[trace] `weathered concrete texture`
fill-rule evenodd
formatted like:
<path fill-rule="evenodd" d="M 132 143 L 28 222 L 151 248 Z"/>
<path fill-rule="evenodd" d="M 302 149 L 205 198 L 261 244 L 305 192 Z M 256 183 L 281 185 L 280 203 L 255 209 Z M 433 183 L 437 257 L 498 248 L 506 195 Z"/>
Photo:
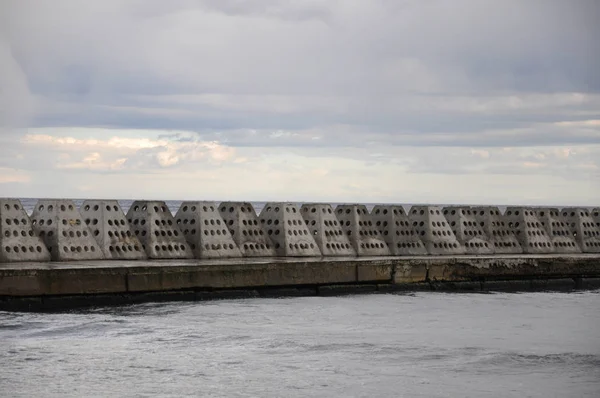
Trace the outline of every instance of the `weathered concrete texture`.
<path fill-rule="evenodd" d="M 594 208 L 590 213 L 595 224 L 595 227 L 597 231 L 600 231 L 600 208 Z"/>
<path fill-rule="evenodd" d="M 422 283 L 428 281 L 428 271 L 431 261 L 402 261 L 395 264 L 393 272 L 393 283 L 398 284 L 405 284 Z"/>
<path fill-rule="evenodd" d="M 261 212 L 259 219 L 261 224 L 274 244 L 277 255 L 291 257 L 306 257 L 321 256 L 319 249 L 306 224 L 299 211 L 294 204 L 281 202 L 268 202 Z"/>
<path fill-rule="evenodd" d="M 376 227 L 387 244 L 392 255 L 426 255 L 427 251 L 424 244 L 419 238 L 418 232 L 413 228 L 411 223 L 402 206 L 388 205 L 376 205 L 371 212 L 371 216 Z"/>
<path fill-rule="evenodd" d="M 126 279 L 126 269 L 97 267 L 88 263 L 76 268 L 64 268 L 52 269 L 48 268 L 38 269 L 6 270 L 0 269 L 0 296 L 35 296 L 81 294 L 114 293 L 127 292 Z"/>
<path fill-rule="evenodd" d="M 600 278 L 549 278 L 514 280 L 447 281 L 436 281 L 409 283 L 343 284 L 318 285 L 297 287 L 264 287 L 233 289 L 213 289 L 199 290 L 195 289 L 121 293 L 76 294 L 70 295 L 25 297 L 21 296 L 0 296 L 0 311 L 58 311 L 95 306 L 104 306 L 134 304 L 150 302 L 199 301 L 222 299 L 237 299 L 267 297 L 325 296 L 355 294 L 400 293 L 423 291 L 481 292 L 496 291 L 510 292 L 529 291 L 571 291 L 581 289 L 597 289 L 600 285 Z"/>
<path fill-rule="evenodd" d="M 273 242 L 267 236 L 266 231 L 259 222 L 257 215 L 252 205 L 248 202 L 222 202 L 219 207 L 219 211 L 221 216 L 226 223 L 232 237 L 244 257 L 272 257 L 276 255 Z"/>
<path fill-rule="evenodd" d="M 538 218 L 541 222 L 547 233 L 554 247 L 555 253 L 579 253 L 582 251 L 576 242 L 569 228 L 568 224 L 557 208 L 535 208 L 534 210 Z"/>
<path fill-rule="evenodd" d="M 541 222 L 536 215 L 533 209 L 520 207 L 507 207 L 505 214 L 505 220 L 521 244 L 524 253 L 539 254 L 550 253 L 554 253 L 555 249 L 546 231 Z"/>
<path fill-rule="evenodd" d="M 599 228 L 600 230 L 600 208 L 594 208 L 591 212 L 592 217 L 595 222 L 596 228 Z"/>
<path fill-rule="evenodd" d="M 600 228 L 593 216 L 593 210 L 591 213 L 588 209 L 582 208 L 564 208 L 562 211 L 562 215 L 566 222 L 568 223 L 570 231 L 584 253 L 600 253 Z"/>
<path fill-rule="evenodd" d="M 350 283 L 356 281 L 356 268 L 352 262 L 334 262 L 325 264 L 318 262 L 299 262 L 231 264 L 206 266 L 152 267 L 131 271 L 127 276 L 127 282 L 130 291 L 155 291 L 194 288 L 231 288 L 273 286 L 308 285 L 335 283 Z"/>
<path fill-rule="evenodd" d="M 357 204 L 355 205 L 338 205 L 335 210 L 335 214 L 342 228 L 355 250 L 358 256 L 387 256 L 391 255 L 390 251 L 380 232 L 375 226 L 373 221 L 365 206 Z"/>
<path fill-rule="evenodd" d="M 80 213 L 85 223 L 94 237 L 106 259 L 124 259 L 135 260 L 146 259 L 147 257 L 141 243 L 133 233 L 119 204 L 116 200 L 85 200 L 80 207 Z"/>
<path fill-rule="evenodd" d="M 484 289 L 492 287 L 496 281 L 508 288 L 519 287 L 519 290 L 551 288 L 555 280 L 572 278 L 573 282 L 560 284 L 584 288 L 586 280 L 597 280 L 600 276 L 600 254 L 574 254 L 570 255 L 466 256 L 435 256 L 383 258 L 379 257 L 302 259 L 296 258 L 146 261 L 88 261 L 61 263 L 0 263 L 0 309 L 11 308 L 11 300 L 22 297 L 26 300 L 40 298 L 49 304 L 49 298 L 57 298 L 53 305 L 61 307 L 70 305 L 60 301 L 70 296 L 82 303 L 93 301 L 95 296 L 101 294 L 131 296 L 130 302 L 142 297 L 159 299 L 169 292 L 198 299 L 211 294 L 220 296 L 217 291 L 224 289 L 241 292 L 249 291 L 253 297 L 257 289 L 290 287 L 312 290 L 327 285 L 357 285 L 356 291 L 373 290 L 373 286 L 382 286 L 381 291 L 434 289 L 451 290 L 477 289 L 478 284 Z M 74 295 L 81 295 L 77 300 Z M 112 299 L 105 299 L 106 304 Z"/>
<path fill-rule="evenodd" d="M 355 256 L 356 253 L 348 238 L 344 233 L 340 224 L 335 215 L 331 205 L 327 204 L 310 203 L 302 205 L 300 212 L 308 228 L 320 250 L 323 256 Z"/>
<path fill-rule="evenodd" d="M 393 259 L 383 257 L 373 257 L 366 261 L 356 262 L 356 282 L 388 282 L 392 281 L 394 272 L 394 265 L 395 263 Z"/>
<path fill-rule="evenodd" d="M 446 262 L 428 263 L 430 280 L 450 281 L 473 280 L 520 280 L 540 278 L 579 277 L 594 277 L 600 274 L 600 258 L 574 254 L 572 255 L 553 255 L 509 257 L 501 258 L 494 256 L 477 258 L 471 257 L 458 257 Z"/>
<path fill-rule="evenodd" d="M 494 253 L 499 254 L 521 254 L 523 250 L 513 231 L 509 229 L 498 207 L 488 206 L 478 206 L 471 208 L 475 215 L 475 219 L 479 223 L 486 235 L 490 243 L 494 248 Z"/>
<path fill-rule="evenodd" d="M 31 217 L 31 221 L 34 231 L 44 242 L 50 253 L 53 261 L 96 260 L 105 259 L 102 251 L 88 227 L 82 220 L 80 213 L 71 200 L 48 200 L 44 199 L 37 202 Z"/>
<path fill-rule="evenodd" d="M 18 199 L 0 199 L 0 262 L 37 261 L 50 261 L 50 254 L 43 241 L 35 234 L 30 220 L 21 203 Z"/>
<path fill-rule="evenodd" d="M 135 201 L 131 206 L 127 214 L 128 221 L 134 233 L 140 240 L 148 258 L 155 259 L 192 259 L 194 256 L 192 251 L 184 236 L 176 225 L 173 216 L 164 201 Z"/>
<path fill-rule="evenodd" d="M 225 222 L 219 213 L 217 205 L 213 202 L 197 202 L 183 202 L 175 216 L 175 220 L 194 253 L 196 258 L 231 258 L 242 257 L 242 254 L 230 233 Z"/>
<path fill-rule="evenodd" d="M 429 254 L 437 255 L 465 254 L 465 249 L 458 241 L 455 236 L 442 212 L 441 208 L 437 206 L 413 206 L 409 213 L 409 219 L 411 220 L 413 228 L 418 232 L 421 240 L 425 245 Z"/>
<path fill-rule="evenodd" d="M 443 208 L 443 213 L 459 243 L 464 247 L 467 254 L 494 254 L 494 246 L 490 242 L 483 228 L 486 223 L 477 221 L 475 215 L 475 211 L 468 207 L 462 206 L 451 206 Z"/>

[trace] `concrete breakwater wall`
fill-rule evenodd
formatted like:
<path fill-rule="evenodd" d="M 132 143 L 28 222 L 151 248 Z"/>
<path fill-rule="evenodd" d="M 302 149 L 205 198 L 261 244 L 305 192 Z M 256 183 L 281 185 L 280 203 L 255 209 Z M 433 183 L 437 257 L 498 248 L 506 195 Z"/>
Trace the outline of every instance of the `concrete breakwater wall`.
<path fill-rule="evenodd" d="M 509 207 L 503 214 L 496 207 L 436 206 L 414 206 L 407 213 L 402 206 L 376 206 L 369 212 L 364 205 L 303 204 L 299 207 L 291 203 L 267 203 L 258 216 L 249 202 L 183 202 L 174 216 L 162 201 L 135 201 L 125 215 L 117 201 L 95 200 L 84 201 L 79 208 L 70 200 L 39 200 L 30 217 L 17 199 L 0 199 L 0 309 L 31 309 L 60 308 L 81 305 L 215 297 L 247 297 L 279 295 L 328 295 L 345 291 L 364 292 L 411 289 L 524 290 L 562 287 L 567 289 L 600 287 L 600 217 L 598 209 Z"/>
<path fill-rule="evenodd" d="M 299 207 L 292 203 L 267 203 L 258 216 L 249 202 L 183 202 L 174 217 L 163 201 L 135 201 L 126 215 L 115 200 L 86 200 L 78 209 L 71 200 L 39 200 L 29 217 L 18 199 L 0 199 L 0 262 L 41 261 L 174 259 L 193 259 L 259 257 L 351 257 L 436 255 L 551 254 L 600 253 L 600 209 L 572 208 L 508 207 L 503 214 L 497 207 L 481 206 L 413 206 L 407 213 L 402 206 L 378 205 L 369 212 L 364 205 L 340 205 L 335 208 L 325 203 L 305 204 Z"/>

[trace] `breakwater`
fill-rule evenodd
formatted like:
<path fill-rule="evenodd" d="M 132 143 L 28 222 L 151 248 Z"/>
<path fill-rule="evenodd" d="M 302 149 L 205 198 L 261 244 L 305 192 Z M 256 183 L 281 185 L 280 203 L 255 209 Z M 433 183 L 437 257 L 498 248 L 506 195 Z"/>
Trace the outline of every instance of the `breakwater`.
<path fill-rule="evenodd" d="M 116 200 L 86 200 L 78 207 L 70 200 L 39 200 L 30 217 L 18 199 L 0 199 L 0 308 L 31 308 L 61 306 L 83 300 L 131 301 L 161 297 L 194 299 L 215 296 L 290 294 L 324 294 L 347 291 L 387 291 L 401 289 L 432 289 L 449 288 L 478 290 L 551 287 L 558 284 L 568 288 L 594 287 L 600 275 L 600 217 L 598 209 L 574 208 L 509 207 L 503 212 L 491 206 L 414 206 L 407 212 L 402 206 L 377 205 L 370 211 L 363 205 L 347 205 L 275 203 L 267 203 L 258 215 L 248 202 L 183 202 L 174 216 L 163 201 L 135 201 L 125 214 Z"/>

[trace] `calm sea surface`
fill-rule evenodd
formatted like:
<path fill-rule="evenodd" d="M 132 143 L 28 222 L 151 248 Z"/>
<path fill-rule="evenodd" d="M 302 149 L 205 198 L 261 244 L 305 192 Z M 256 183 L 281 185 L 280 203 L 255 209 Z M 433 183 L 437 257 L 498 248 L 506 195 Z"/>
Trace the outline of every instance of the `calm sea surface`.
<path fill-rule="evenodd" d="M 421 293 L 402 295 L 369 295 L 341 297 L 229 300 L 206 302 L 136 305 L 52 314 L 0 313 L 0 397 L 172 397 L 191 396 L 216 397 L 600 397 L 600 291 L 574 293 L 468 294 Z"/>

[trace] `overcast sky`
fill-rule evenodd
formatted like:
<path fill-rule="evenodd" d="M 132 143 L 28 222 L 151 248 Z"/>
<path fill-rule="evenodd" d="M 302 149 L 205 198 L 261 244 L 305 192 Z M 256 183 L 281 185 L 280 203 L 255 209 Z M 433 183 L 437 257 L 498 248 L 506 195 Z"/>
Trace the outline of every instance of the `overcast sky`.
<path fill-rule="evenodd" d="M 524 0 L 304 0 L 213 0 L 51 1 L 1 0 L 0 5 L 0 196 L 35 197 L 325 201 L 344 202 L 600 205 L 600 1 Z"/>

